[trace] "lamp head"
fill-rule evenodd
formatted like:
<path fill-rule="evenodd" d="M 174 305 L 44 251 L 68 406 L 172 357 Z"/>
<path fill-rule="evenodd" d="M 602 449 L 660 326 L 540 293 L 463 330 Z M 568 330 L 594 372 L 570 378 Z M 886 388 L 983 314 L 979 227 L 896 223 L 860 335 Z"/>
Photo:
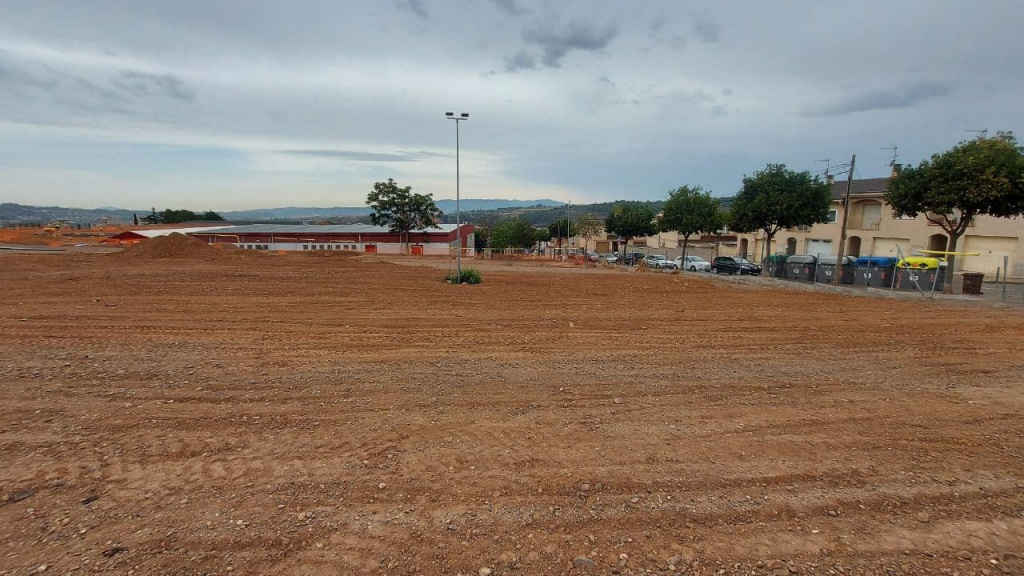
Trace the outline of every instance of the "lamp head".
<path fill-rule="evenodd" d="M 454 113 L 452 112 L 447 112 L 446 111 L 445 116 L 450 118 L 454 116 Z"/>
<path fill-rule="evenodd" d="M 470 116 L 469 115 L 468 113 L 461 113 L 461 118 L 466 119 Z"/>

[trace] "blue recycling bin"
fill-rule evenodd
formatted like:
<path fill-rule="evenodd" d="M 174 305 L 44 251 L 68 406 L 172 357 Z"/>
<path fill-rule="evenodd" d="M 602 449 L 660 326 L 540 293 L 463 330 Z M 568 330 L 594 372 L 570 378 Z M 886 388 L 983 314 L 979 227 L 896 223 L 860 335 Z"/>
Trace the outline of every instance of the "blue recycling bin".
<path fill-rule="evenodd" d="M 894 272 L 897 259 L 890 257 L 861 257 L 856 260 L 854 264 L 855 272 L 855 285 L 879 288 L 891 288 L 894 280 Z"/>

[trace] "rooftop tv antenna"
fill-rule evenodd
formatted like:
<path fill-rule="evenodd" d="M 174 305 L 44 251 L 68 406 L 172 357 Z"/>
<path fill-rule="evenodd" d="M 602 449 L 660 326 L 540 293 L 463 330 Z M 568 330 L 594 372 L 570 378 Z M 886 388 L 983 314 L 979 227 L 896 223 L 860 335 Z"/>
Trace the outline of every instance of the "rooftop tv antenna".
<path fill-rule="evenodd" d="M 826 167 L 824 172 L 824 176 L 827 178 L 830 174 L 830 160 L 831 159 L 827 158 L 825 159 L 821 159 L 816 161 L 818 162 L 822 162 L 826 163 Z"/>
<path fill-rule="evenodd" d="M 893 167 L 896 165 L 896 161 L 898 157 L 898 146 L 894 145 L 890 147 L 879 147 L 880 150 L 892 150 L 892 158 L 888 166 Z"/>

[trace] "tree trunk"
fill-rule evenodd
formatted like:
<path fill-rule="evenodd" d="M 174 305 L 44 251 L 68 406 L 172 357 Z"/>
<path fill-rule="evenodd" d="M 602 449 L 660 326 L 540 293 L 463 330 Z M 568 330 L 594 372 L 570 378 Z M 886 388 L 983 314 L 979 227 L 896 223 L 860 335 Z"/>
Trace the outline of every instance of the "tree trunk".
<path fill-rule="evenodd" d="M 772 241 L 774 237 L 774 233 L 768 233 L 766 230 L 766 239 L 764 248 L 765 254 L 765 258 L 762 265 L 770 269 L 770 277 L 775 279 L 775 267 L 771 261 L 772 254 L 771 249 Z"/>
<path fill-rule="evenodd" d="M 947 265 L 944 280 L 943 293 L 948 294 L 953 294 L 953 287 L 954 269 L 956 256 L 953 254 L 947 254 Z M 948 238 L 947 252 L 955 252 L 959 237 L 955 232 L 948 232 Z"/>
<path fill-rule="evenodd" d="M 682 254 L 681 267 L 685 268 L 686 262 L 687 250 L 689 234 L 684 236 L 684 241 Z"/>

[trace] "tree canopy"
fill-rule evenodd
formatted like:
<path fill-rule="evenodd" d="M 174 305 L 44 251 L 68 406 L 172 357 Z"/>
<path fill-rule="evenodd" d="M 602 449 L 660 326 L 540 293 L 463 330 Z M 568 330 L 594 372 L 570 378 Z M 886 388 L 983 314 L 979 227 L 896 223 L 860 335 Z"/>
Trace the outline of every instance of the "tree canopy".
<path fill-rule="evenodd" d="M 784 164 L 768 164 L 765 169 L 743 178 L 743 187 L 733 201 L 729 219 L 729 227 L 737 232 L 754 232 L 764 230 L 768 248 L 777 232 L 781 229 L 827 222 L 831 203 L 831 194 L 827 184 L 811 176 L 808 171 L 798 172 L 787 169 Z"/>
<path fill-rule="evenodd" d="M 605 230 L 624 239 L 623 251 L 630 240 L 637 237 L 643 237 L 655 234 L 658 230 L 654 223 L 655 213 L 645 204 L 631 204 L 621 203 L 616 205 L 605 220 Z"/>
<path fill-rule="evenodd" d="M 524 218 L 513 218 L 501 222 L 494 227 L 490 236 L 489 245 L 492 249 L 501 250 L 508 248 L 527 248 L 533 246 L 537 241 L 537 230 Z"/>
<path fill-rule="evenodd" d="M 151 213 L 140 220 L 150 224 L 172 224 L 193 221 L 224 221 L 225 219 L 216 212 L 211 210 L 201 213 L 196 213 L 190 210 L 184 209 L 168 209 L 158 212 L 153 207 Z"/>
<path fill-rule="evenodd" d="M 563 238 L 567 239 L 577 234 L 577 228 L 575 224 L 571 223 L 567 217 L 565 218 L 558 218 L 552 221 L 547 225 L 547 229 L 550 233 L 551 237 L 555 239 L 559 238 Z"/>
<path fill-rule="evenodd" d="M 410 186 L 401 187 L 390 177 L 386 182 L 376 182 L 373 187 L 373 191 L 368 194 L 366 203 L 371 209 L 370 220 L 373 225 L 386 227 L 392 232 L 406 235 L 407 242 L 409 231 L 436 227 L 442 213 L 434 202 L 431 194 L 423 194 L 413 193 Z"/>
<path fill-rule="evenodd" d="M 947 252 L 955 252 L 959 240 L 975 216 L 1012 217 L 1024 215 L 1024 150 L 1018 144 L 1012 132 L 1000 132 L 993 138 L 980 137 L 976 139 L 962 142 L 950 150 L 934 155 L 917 166 L 905 168 L 889 182 L 885 198 L 896 217 L 914 217 L 923 212 L 929 221 L 941 226 L 948 236 Z M 945 280 L 947 289 L 951 289 L 955 255 L 949 255 Z"/>
<path fill-rule="evenodd" d="M 671 192 L 663 207 L 659 224 L 662 231 L 674 231 L 683 237 L 683 256 L 685 257 L 689 237 L 695 234 L 712 234 L 721 228 L 725 222 L 719 207 L 719 202 L 699 186 L 691 187 L 684 185 Z"/>

